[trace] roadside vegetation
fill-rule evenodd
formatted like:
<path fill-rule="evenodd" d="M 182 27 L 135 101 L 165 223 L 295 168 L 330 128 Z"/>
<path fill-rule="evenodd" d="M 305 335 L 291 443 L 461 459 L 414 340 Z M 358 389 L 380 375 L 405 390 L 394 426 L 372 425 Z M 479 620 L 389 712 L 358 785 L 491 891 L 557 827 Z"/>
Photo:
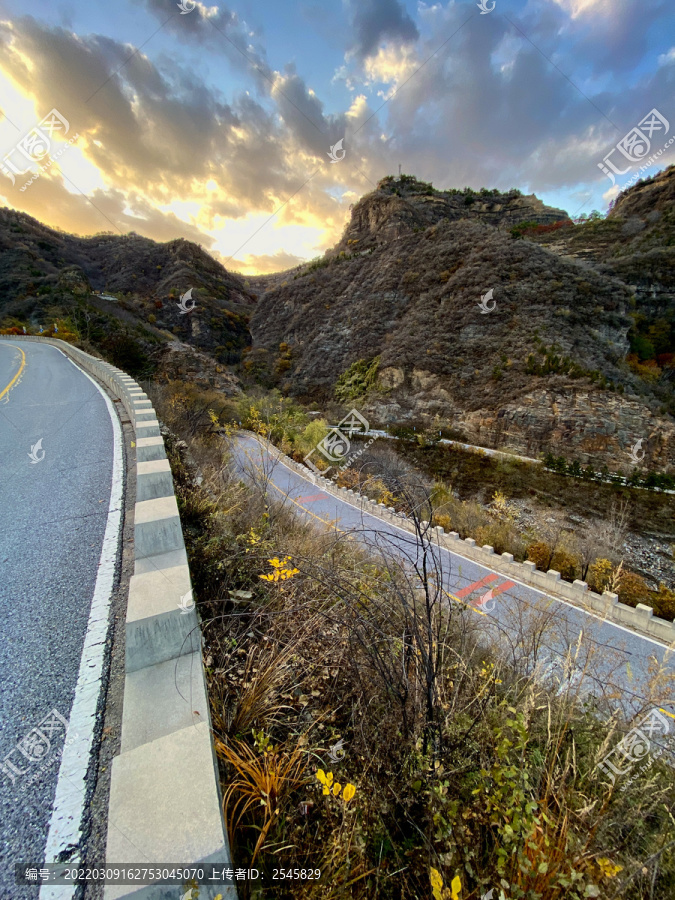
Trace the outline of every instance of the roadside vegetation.
<path fill-rule="evenodd" d="M 441 562 L 423 520 L 432 520 L 438 502 L 422 480 L 400 471 L 381 471 L 382 480 L 407 505 L 417 529 L 409 544 L 415 565 L 404 567 L 381 541 L 354 542 L 327 525 L 298 518 L 295 507 L 270 485 L 271 466 L 253 452 L 245 478 L 231 467 L 230 440 L 244 408 L 189 387 L 149 385 L 148 390 L 163 422 L 205 640 L 204 653 L 225 807 L 235 865 L 257 867 L 265 877 L 241 896 L 291 898 L 420 898 L 478 900 L 492 889 L 494 899 L 575 900 L 592 897 L 668 900 L 675 890 L 675 787 L 670 769 L 658 758 L 613 783 L 596 767 L 630 728 L 654 706 L 670 702 L 672 687 L 664 672 L 653 671 L 646 704 L 625 722 L 617 711 L 623 699 L 606 676 L 595 699 L 582 695 L 571 671 L 593 673 L 596 660 L 582 652 L 549 609 L 533 609 L 514 618 L 499 640 L 485 640 L 484 620 L 467 606 L 447 600 L 441 589 Z M 300 453 L 325 426 L 283 402 L 278 409 L 249 413 L 244 423 Z M 546 647 L 565 639 L 570 647 L 562 666 L 545 671 Z M 274 871 L 322 871 L 320 880 L 274 879 Z M 606 652 L 601 665 L 613 667 Z"/>

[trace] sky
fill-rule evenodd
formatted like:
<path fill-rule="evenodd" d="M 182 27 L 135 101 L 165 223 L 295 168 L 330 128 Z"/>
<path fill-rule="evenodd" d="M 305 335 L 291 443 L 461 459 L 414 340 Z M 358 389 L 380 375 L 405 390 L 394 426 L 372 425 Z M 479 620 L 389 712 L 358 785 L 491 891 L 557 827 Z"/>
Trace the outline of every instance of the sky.
<path fill-rule="evenodd" d="M 89 0 L 0 0 L 0 204 L 28 213 L 48 225 L 80 235 L 135 232 L 162 242 L 182 237 L 200 244 L 226 267 L 247 274 L 274 273 L 323 254 L 340 239 L 352 205 L 398 168 L 440 188 L 517 188 L 575 216 L 606 208 L 624 186 L 675 162 L 675 82 L 675 3 L 671 0 L 495 0 L 429 3 L 403 0 L 247 0 L 211 6 L 189 0 Z"/>

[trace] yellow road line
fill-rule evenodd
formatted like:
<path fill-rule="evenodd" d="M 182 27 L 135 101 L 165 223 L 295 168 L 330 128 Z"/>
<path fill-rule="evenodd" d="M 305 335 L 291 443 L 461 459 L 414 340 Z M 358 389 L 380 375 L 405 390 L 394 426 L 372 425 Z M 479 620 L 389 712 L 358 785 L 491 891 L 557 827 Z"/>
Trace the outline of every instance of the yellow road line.
<path fill-rule="evenodd" d="M 18 371 L 14 377 L 0 394 L 0 400 L 7 394 L 8 394 L 12 387 L 15 385 L 22 373 L 26 363 L 26 359 L 24 351 L 19 347 L 12 345 L 8 345 L 14 347 L 14 349 L 18 349 L 22 356 L 22 361 Z"/>
<path fill-rule="evenodd" d="M 452 594 L 448 592 L 443 589 L 443 591 L 447 597 L 457 602 L 476 613 L 487 617 L 487 613 L 474 607 L 469 604 L 464 603 L 463 601 Z"/>
<path fill-rule="evenodd" d="M 333 521 L 326 520 L 315 514 L 300 504 L 292 497 L 280 488 L 268 476 L 268 484 L 289 500 L 305 513 L 326 525 L 330 528 L 342 534 L 348 533 L 346 531 L 337 528 L 337 527 Z M 262 470 L 252 459 L 251 461 L 260 473 Z M 331 495 L 326 494 L 327 500 Z"/>

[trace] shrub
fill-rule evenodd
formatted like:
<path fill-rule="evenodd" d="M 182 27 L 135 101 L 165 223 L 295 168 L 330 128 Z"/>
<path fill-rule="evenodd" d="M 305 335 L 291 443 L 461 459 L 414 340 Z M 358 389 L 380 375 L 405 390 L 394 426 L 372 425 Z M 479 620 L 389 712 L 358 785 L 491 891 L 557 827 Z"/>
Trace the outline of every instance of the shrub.
<path fill-rule="evenodd" d="M 452 520 L 450 516 L 446 514 L 434 514 L 433 519 L 433 525 L 442 527 L 446 533 L 448 533 L 454 530 Z"/>
<path fill-rule="evenodd" d="M 553 555 L 552 549 L 545 541 L 537 541 L 528 547 L 527 552 L 527 559 L 535 563 L 537 568 L 546 572 L 550 567 L 550 563 Z"/>
<path fill-rule="evenodd" d="M 604 590 L 608 590 L 612 584 L 614 568 L 612 562 L 605 558 L 598 558 L 590 567 L 588 572 L 587 581 L 591 590 L 601 594 Z"/>
<path fill-rule="evenodd" d="M 578 558 L 572 554 L 565 550 L 557 550 L 553 556 L 551 568 L 559 572 L 562 578 L 569 581 L 573 581 L 579 568 L 580 568 Z"/>
<path fill-rule="evenodd" d="M 618 594 L 620 601 L 635 608 L 638 603 L 645 603 L 649 595 L 649 591 L 647 585 L 642 577 L 630 571 L 626 571 L 621 573 L 619 577 Z"/>
<path fill-rule="evenodd" d="M 335 388 L 335 398 L 344 402 L 354 400 L 367 394 L 369 390 L 376 385 L 380 357 L 378 356 L 373 359 L 362 359 L 355 362 L 338 378 Z"/>
<path fill-rule="evenodd" d="M 658 591 L 651 595 L 650 604 L 653 606 L 655 615 L 671 621 L 675 619 L 675 591 L 668 588 L 663 584 L 660 584 Z"/>

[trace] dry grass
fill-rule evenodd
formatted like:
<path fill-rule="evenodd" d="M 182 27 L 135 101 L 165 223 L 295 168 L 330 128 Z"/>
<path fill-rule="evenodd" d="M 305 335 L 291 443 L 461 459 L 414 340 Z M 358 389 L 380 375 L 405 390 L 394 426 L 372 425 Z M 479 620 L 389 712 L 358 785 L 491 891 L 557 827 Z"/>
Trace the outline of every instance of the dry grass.
<path fill-rule="evenodd" d="M 484 622 L 459 603 L 425 606 L 425 596 L 433 597 L 438 579 L 430 556 L 427 583 L 412 579 L 393 556 L 373 551 L 344 536 L 300 522 L 289 507 L 273 501 L 266 472 L 260 470 L 243 503 L 239 481 L 223 477 L 215 507 L 234 511 L 224 519 L 212 511 L 199 529 L 192 523 L 188 541 L 193 577 L 199 579 L 212 714 L 234 860 L 241 866 L 253 860 L 268 877 L 256 896 L 282 898 L 374 898 L 392 900 L 430 896 L 430 869 L 439 870 L 446 885 L 459 876 L 462 900 L 476 900 L 490 889 L 503 887 L 508 900 L 585 900 L 593 891 L 630 900 L 670 900 L 675 884 L 675 860 L 667 844 L 675 837 L 675 823 L 667 811 L 675 801 L 672 778 L 660 760 L 634 783 L 612 786 L 598 776 L 596 766 L 632 724 L 611 713 L 618 700 L 611 687 L 615 665 L 606 647 L 596 658 L 552 609 L 515 604 L 499 641 L 484 642 Z M 562 671 L 541 677 L 549 645 L 561 642 L 569 647 L 567 669 L 593 677 L 599 661 L 608 687 L 593 704 Z M 199 447 L 202 487 L 185 476 L 184 491 L 202 494 L 220 460 L 221 443 L 209 451 L 210 437 Z M 322 869 L 321 882 L 273 883 L 272 869 L 276 867 Z M 650 702 L 665 702 L 673 679 L 663 666 L 650 672 Z M 341 793 L 325 795 L 315 773 L 321 768 L 338 783 L 355 785 L 355 797 L 345 804 Z M 297 574 L 272 583 L 258 577 L 271 571 L 268 559 L 288 557 Z"/>
<path fill-rule="evenodd" d="M 299 744 L 289 749 L 266 747 L 259 754 L 243 741 L 234 741 L 230 745 L 216 737 L 215 744 L 217 754 L 234 769 L 235 774 L 224 793 L 223 806 L 231 839 L 248 811 L 254 808 L 257 813 L 263 812 L 263 822 L 250 859 L 251 866 L 259 853 L 271 828 L 291 793 L 307 782 L 305 775 L 307 764 L 307 751 Z"/>

